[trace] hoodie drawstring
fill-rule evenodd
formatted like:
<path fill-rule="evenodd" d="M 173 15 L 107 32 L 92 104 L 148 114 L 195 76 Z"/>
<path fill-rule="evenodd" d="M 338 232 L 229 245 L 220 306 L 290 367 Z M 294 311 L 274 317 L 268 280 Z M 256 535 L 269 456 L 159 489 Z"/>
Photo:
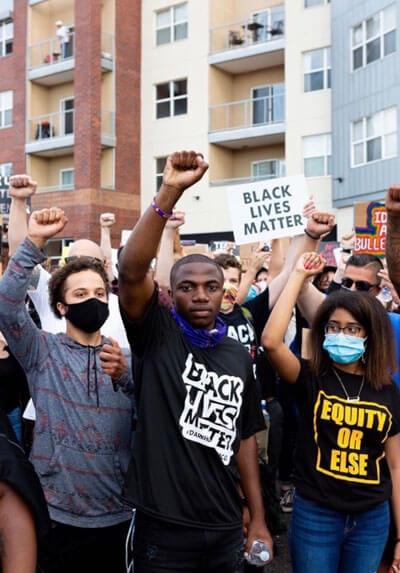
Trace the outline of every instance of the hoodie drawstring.
<path fill-rule="evenodd" d="M 98 374 L 96 360 L 96 348 L 90 346 L 88 346 L 88 351 L 87 374 L 87 384 L 88 398 L 90 395 L 90 369 L 91 349 L 93 348 L 94 356 L 94 361 L 93 366 L 95 382 L 96 403 L 98 411 L 99 411 L 100 405 L 99 397 L 98 382 Z"/>

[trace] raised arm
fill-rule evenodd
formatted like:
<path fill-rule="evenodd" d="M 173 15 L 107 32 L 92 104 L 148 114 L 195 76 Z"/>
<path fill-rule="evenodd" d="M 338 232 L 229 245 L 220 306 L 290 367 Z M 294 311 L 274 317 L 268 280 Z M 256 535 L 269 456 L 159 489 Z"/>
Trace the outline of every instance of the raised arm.
<path fill-rule="evenodd" d="M 193 151 L 174 152 L 167 160 L 163 178 L 163 182 L 152 206 L 147 209 L 136 224 L 121 254 L 119 266 L 119 295 L 121 304 L 125 311 L 131 319 L 138 320 L 143 316 L 154 290 L 154 283 L 148 272 L 151 261 L 156 255 L 158 246 L 168 217 L 185 190 L 201 179 L 209 167 L 202 155 Z"/>
<path fill-rule="evenodd" d="M 10 187 L 9 192 L 11 199 L 8 234 L 9 250 L 9 255 L 12 256 L 27 235 L 28 228 L 27 219 L 27 200 L 36 193 L 37 183 L 29 177 L 29 175 L 21 174 L 23 175 L 15 175 L 10 178 Z"/>
<path fill-rule="evenodd" d="M 270 258 L 270 252 L 263 251 L 264 244 L 262 242 L 258 247 L 256 251 L 252 254 L 250 259 L 248 268 L 241 278 L 240 285 L 236 301 L 238 305 L 239 304 L 243 304 L 247 297 L 249 290 L 255 279 L 257 273 L 263 266 L 268 266 L 268 262 Z"/>
<path fill-rule="evenodd" d="M 179 229 L 185 222 L 185 213 L 182 211 L 174 210 L 173 214 L 167 222 L 163 231 L 159 249 L 157 256 L 155 274 L 155 280 L 160 288 L 168 293 L 170 286 L 170 272 L 174 262 L 174 249 L 177 233 L 179 233 Z"/>
<path fill-rule="evenodd" d="M 309 277 L 318 274 L 324 268 L 324 261 L 317 253 L 306 253 L 301 256 L 282 293 L 274 307 L 262 335 L 261 342 L 268 355 L 269 360 L 279 376 L 287 382 L 292 383 L 296 382 L 300 369 L 300 361 L 285 344 L 284 339 L 292 314 L 298 296 L 305 280 Z"/>
<path fill-rule="evenodd" d="M 390 279 L 400 297 L 400 186 L 391 186 L 386 197 L 386 207 L 388 219 L 387 224 L 386 249 L 386 257 L 388 270 Z"/>

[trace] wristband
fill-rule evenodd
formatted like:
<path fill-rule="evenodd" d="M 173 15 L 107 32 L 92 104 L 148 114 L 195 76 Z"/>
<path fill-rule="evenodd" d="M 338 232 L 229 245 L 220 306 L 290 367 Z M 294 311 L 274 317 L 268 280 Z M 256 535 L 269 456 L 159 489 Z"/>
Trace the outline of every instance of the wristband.
<path fill-rule="evenodd" d="M 321 237 L 316 237 L 311 234 L 307 229 L 306 227 L 304 230 L 304 233 L 313 240 L 319 240 L 320 238 Z"/>
<path fill-rule="evenodd" d="M 352 252 L 351 248 L 343 248 L 340 250 L 344 253 L 351 254 Z"/>
<path fill-rule="evenodd" d="M 151 204 L 151 208 L 161 217 L 167 219 L 168 219 L 174 214 L 171 212 L 167 212 L 158 206 L 154 198 Z"/>

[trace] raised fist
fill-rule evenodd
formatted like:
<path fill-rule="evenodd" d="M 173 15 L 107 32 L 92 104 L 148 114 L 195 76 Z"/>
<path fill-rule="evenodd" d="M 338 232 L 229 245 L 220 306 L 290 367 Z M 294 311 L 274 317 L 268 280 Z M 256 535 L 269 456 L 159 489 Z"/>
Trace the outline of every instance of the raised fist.
<path fill-rule="evenodd" d="M 100 216 L 100 226 L 103 228 L 108 228 L 112 227 L 115 223 L 116 219 L 114 213 L 102 213 Z"/>
<path fill-rule="evenodd" d="M 163 178 L 163 184 L 174 189 L 179 192 L 183 191 L 194 184 L 201 179 L 208 168 L 208 164 L 204 160 L 202 154 L 192 151 L 184 151 L 180 152 L 176 152 L 168 157 L 164 171 Z"/>
<path fill-rule="evenodd" d="M 305 253 L 301 255 L 296 264 L 295 271 L 300 273 L 307 277 L 313 276 L 319 274 L 323 269 L 326 263 L 325 259 L 320 255 L 314 252 L 310 253 Z"/>
<path fill-rule="evenodd" d="M 400 216 L 400 185 L 393 185 L 388 191 L 386 197 L 386 209 L 389 216 Z"/>
<path fill-rule="evenodd" d="M 308 219 L 311 215 L 317 211 L 316 203 L 315 202 L 313 196 L 310 196 L 310 198 L 305 204 L 303 208 L 303 217 Z"/>
<path fill-rule="evenodd" d="M 260 243 L 256 251 L 254 251 L 251 255 L 249 263 L 249 267 L 256 273 L 263 267 L 268 267 L 269 261 L 271 257 L 271 251 L 263 251 L 264 243 Z"/>
<path fill-rule="evenodd" d="M 26 199 L 34 195 L 37 189 L 37 181 L 32 180 L 30 176 L 25 174 L 19 175 L 14 175 L 10 177 L 9 184 L 10 186 L 9 190 L 9 194 L 12 198 L 19 199 Z"/>
<path fill-rule="evenodd" d="M 185 224 L 185 215 L 184 211 L 174 210 L 172 215 L 168 220 L 166 224 L 166 229 L 172 230 L 174 231 L 178 229 L 180 227 Z"/>
<path fill-rule="evenodd" d="M 317 240 L 331 232 L 335 224 L 335 216 L 329 213 L 318 212 L 314 212 L 307 220 L 307 230 L 310 235 Z"/>
<path fill-rule="evenodd" d="M 46 241 L 63 230 L 68 220 L 65 215 L 64 211 L 56 207 L 33 212 L 29 220 L 28 227 L 28 236 L 30 240 L 40 247 L 44 245 Z"/>

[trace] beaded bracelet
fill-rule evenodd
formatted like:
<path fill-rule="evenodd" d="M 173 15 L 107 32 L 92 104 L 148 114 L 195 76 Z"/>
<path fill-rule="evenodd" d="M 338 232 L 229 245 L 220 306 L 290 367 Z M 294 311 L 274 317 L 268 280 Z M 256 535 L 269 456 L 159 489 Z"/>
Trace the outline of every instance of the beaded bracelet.
<path fill-rule="evenodd" d="M 160 216 L 163 218 L 168 219 L 174 214 L 171 212 L 167 212 L 158 206 L 154 198 L 151 204 L 151 208 Z"/>

